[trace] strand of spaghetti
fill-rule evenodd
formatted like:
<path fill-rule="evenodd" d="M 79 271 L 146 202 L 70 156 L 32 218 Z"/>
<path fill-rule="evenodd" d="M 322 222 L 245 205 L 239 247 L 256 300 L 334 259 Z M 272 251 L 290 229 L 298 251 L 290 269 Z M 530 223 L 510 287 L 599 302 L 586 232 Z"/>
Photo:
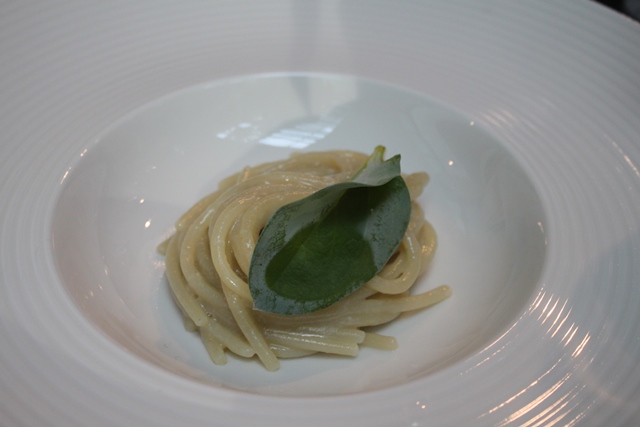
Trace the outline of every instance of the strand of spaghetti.
<path fill-rule="evenodd" d="M 372 312 L 371 311 L 361 311 L 349 316 L 345 316 L 341 318 L 339 324 L 346 327 L 365 327 L 382 325 L 395 319 L 402 313 L 398 311 Z M 357 310 L 357 307 L 353 308 Z"/>
<path fill-rule="evenodd" d="M 362 346 L 384 350 L 395 350 L 398 346 L 397 341 L 395 337 L 386 336 L 373 333 L 367 332 L 364 341 L 360 344 Z"/>
<path fill-rule="evenodd" d="M 247 300 L 251 300 L 251 297 L 248 285 L 245 279 L 239 276 L 231 264 L 230 257 L 234 257 L 232 247 L 227 246 L 230 231 L 237 221 L 237 217 L 240 211 L 245 210 L 245 205 L 241 204 L 236 204 L 229 207 L 220 213 L 209 225 L 210 252 L 214 267 L 220 276 L 223 287 L 231 288 L 234 293 Z M 233 263 L 237 262 L 234 258 Z"/>
<path fill-rule="evenodd" d="M 421 243 L 421 252 L 422 260 L 419 274 L 423 274 L 431 263 L 438 245 L 437 235 L 431 224 L 426 220 L 418 233 L 418 238 Z"/>
<path fill-rule="evenodd" d="M 198 326 L 203 325 L 207 323 L 207 316 L 203 309 L 197 302 L 196 295 L 186 282 L 179 265 L 179 258 L 178 247 L 180 242 L 179 236 L 175 236 L 170 242 L 167 248 L 167 253 L 165 263 L 167 276 L 174 298 L 184 313 Z"/>
<path fill-rule="evenodd" d="M 200 298 L 198 301 L 208 318 L 208 323 L 202 326 L 210 329 L 219 340 L 233 351 L 242 354 L 248 354 L 248 357 L 253 354 L 248 343 L 244 337 L 234 318 L 225 296 L 221 289 L 222 301 L 216 301 L 212 304 Z"/>
<path fill-rule="evenodd" d="M 308 356 L 318 352 L 308 350 L 303 350 L 295 348 L 288 347 L 280 344 L 270 343 L 271 349 L 278 358 L 296 358 Z"/>
<path fill-rule="evenodd" d="M 343 181 L 350 179 L 354 173 L 358 171 L 367 159 L 368 157 L 362 153 L 348 152 L 343 151 L 340 156 L 335 156 L 336 152 L 294 153 L 289 159 L 290 164 L 298 170 L 303 172 L 310 171 L 325 175 L 332 175 Z"/>
<path fill-rule="evenodd" d="M 305 350 L 349 356 L 355 356 L 358 352 L 358 343 L 354 342 L 348 343 L 328 337 L 316 335 L 308 335 L 292 333 L 287 331 L 268 329 L 265 333 L 269 340 L 275 343 L 294 347 Z"/>
<path fill-rule="evenodd" d="M 377 313 L 389 312 L 393 313 L 398 312 L 405 312 L 425 308 L 447 299 L 451 294 L 451 288 L 445 284 L 432 290 L 420 294 L 409 296 L 392 296 L 381 298 L 369 299 L 361 303 L 358 308 L 358 313 L 372 312 Z"/>
<path fill-rule="evenodd" d="M 215 192 L 202 198 L 178 219 L 175 224 L 176 231 L 180 231 L 190 226 L 197 217 L 216 200 L 223 194 L 223 191 L 219 190 Z"/>
<path fill-rule="evenodd" d="M 180 265 L 186 281 L 189 285 L 198 295 L 207 300 L 212 301 L 219 297 L 215 289 L 213 289 L 196 266 L 196 261 L 197 257 L 196 252 L 200 241 L 205 238 L 208 227 L 206 219 L 212 215 L 215 210 L 215 202 L 197 216 L 191 224 L 185 231 L 184 237 L 180 245 L 180 251 L 179 255 L 180 261 Z"/>
<path fill-rule="evenodd" d="M 215 333 L 213 329 L 209 327 L 202 327 L 200 330 L 201 339 L 212 361 L 217 364 L 222 365 L 226 364 L 227 358 L 225 351 L 225 347 L 216 339 Z"/>
<path fill-rule="evenodd" d="M 227 287 L 223 287 L 225 295 L 234 318 L 245 337 L 267 370 L 273 371 L 279 369 L 279 362 L 277 358 L 270 348 L 251 314 L 251 307 L 246 305 L 246 301 L 234 293 Z"/>
<path fill-rule="evenodd" d="M 214 318 L 210 318 L 208 323 L 200 329 L 202 331 L 207 331 L 208 336 L 216 339 L 219 343 L 233 352 L 243 357 L 249 357 L 254 356 L 255 352 L 237 327 L 232 329 L 223 325 Z"/>
<path fill-rule="evenodd" d="M 312 337 L 312 336 L 329 338 L 337 341 L 361 343 L 365 337 L 365 332 L 355 327 L 346 327 L 333 325 L 315 326 L 310 327 L 305 325 L 292 328 L 286 327 L 274 327 L 270 325 L 270 326 L 264 329 L 265 336 L 275 331 L 281 331 L 289 333 L 293 335 L 298 335 L 302 337 Z"/>
<path fill-rule="evenodd" d="M 393 279 L 387 279 L 379 275 L 372 278 L 366 285 L 370 288 L 382 293 L 389 294 L 399 294 L 407 291 L 414 283 L 417 278 L 420 271 L 421 255 L 421 247 L 415 235 L 411 234 L 406 234 L 402 241 L 403 253 L 406 258 L 405 267 L 400 275 Z"/>
<path fill-rule="evenodd" d="M 221 291 L 219 274 L 215 269 L 212 262 L 209 249 L 210 245 L 208 236 L 205 236 L 197 242 L 195 265 L 195 267 L 200 273 L 208 284 L 216 290 Z"/>
<path fill-rule="evenodd" d="M 280 327 L 280 325 L 295 327 L 302 325 L 317 325 L 340 324 L 345 317 L 351 316 L 351 312 L 358 302 L 363 300 L 375 294 L 375 291 L 363 287 L 352 294 L 333 305 L 318 311 L 301 315 L 296 315 L 286 316 L 257 311 L 254 313 L 261 323 Z"/>
<path fill-rule="evenodd" d="M 424 172 L 418 172 L 414 173 L 408 174 L 403 174 L 403 178 L 406 184 L 409 191 L 411 200 L 416 200 L 422 193 L 424 189 L 428 183 L 430 179 L 429 175 Z"/>
<path fill-rule="evenodd" d="M 407 230 L 410 233 L 414 233 L 421 228 L 426 221 L 424 212 L 420 205 L 412 198 L 411 212 L 409 224 Z"/>
<path fill-rule="evenodd" d="M 223 299 L 223 295 L 212 285 L 196 266 L 197 250 L 203 240 L 206 239 L 206 226 L 198 222 L 185 230 L 184 237 L 180 245 L 179 261 L 181 270 L 188 285 L 198 296 L 209 303 L 214 304 Z"/>
<path fill-rule="evenodd" d="M 411 261 L 411 257 L 407 254 L 406 245 L 401 244 L 395 253 L 390 260 L 377 275 L 384 279 L 392 280 L 400 276 L 406 267 L 407 263 Z"/>

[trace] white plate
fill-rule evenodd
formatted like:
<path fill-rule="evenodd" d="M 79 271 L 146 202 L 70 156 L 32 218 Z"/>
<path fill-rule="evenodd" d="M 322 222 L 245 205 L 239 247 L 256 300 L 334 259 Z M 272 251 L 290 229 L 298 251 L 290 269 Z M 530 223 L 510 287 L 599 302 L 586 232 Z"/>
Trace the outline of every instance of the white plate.
<path fill-rule="evenodd" d="M 458 2 L 383 3 L 353 2 L 239 4 L 85 4 L 5 6 L 0 12 L 2 123 L 0 250 L 0 424 L 25 426 L 206 425 L 445 425 L 627 425 L 640 423 L 640 333 L 638 317 L 640 272 L 640 144 L 639 26 L 589 2 Z M 400 349 L 392 353 L 362 351 L 356 360 L 321 358 L 286 361 L 278 373 L 265 373 L 257 363 L 233 360 L 225 367 L 211 366 L 196 339 L 183 331 L 165 288 L 161 259 L 153 251 L 181 210 L 214 187 L 218 179 L 244 165 L 284 156 L 293 150 L 343 147 L 368 151 L 379 142 L 402 154 L 404 170 L 428 169 L 433 179 L 422 201 L 440 236 L 441 245 L 432 271 L 419 285 L 426 288 L 446 281 L 454 287 L 454 298 L 433 309 L 404 319 L 386 329 L 400 338 Z"/>

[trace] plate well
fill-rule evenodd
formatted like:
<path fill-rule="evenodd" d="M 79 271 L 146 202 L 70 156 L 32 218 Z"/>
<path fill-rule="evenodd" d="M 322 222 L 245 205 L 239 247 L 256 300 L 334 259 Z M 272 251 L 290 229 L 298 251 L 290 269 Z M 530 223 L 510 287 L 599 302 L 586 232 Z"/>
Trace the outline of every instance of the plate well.
<path fill-rule="evenodd" d="M 157 366 L 192 380 L 259 394 L 295 396 L 332 395 L 367 391 L 396 385 L 419 378 L 475 354 L 512 325 L 536 289 L 546 254 L 545 213 L 533 185 L 503 143 L 471 118 L 422 95 L 372 81 L 343 76 L 319 74 L 269 74 L 232 79 L 191 88 L 166 96 L 124 117 L 86 147 L 80 160 L 70 167 L 54 213 L 52 225 L 53 251 L 60 278 L 69 295 L 88 321 L 120 347 Z M 427 171 L 432 178 L 420 201 L 439 238 L 439 248 L 430 271 L 417 283 L 417 290 L 426 290 L 447 282 L 453 289 L 453 297 L 432 309 L 402 317 L 378 332 L 397 336 L 400 349 L 390 352 L 363 349 L 356 359 L 315 356 L 297 360 L 285 360 L 277 373 L 266 372 L 258 362 L 232 358 L 226 366 L 213 365 L 196 335 L 184 331 L 180 314 L 173 303 L 164 274 L 163 258 L 156 253 L 156 246 L 171 234 L 174 221 L 199 198 L 215 190 L 218 181 L 245 166 L 283 158 L 298 150 L 325 150 L 343 148 L 370 153 L 376 145 L 385 145 L 389 156 L 400 152 L 404 172 Z"/>

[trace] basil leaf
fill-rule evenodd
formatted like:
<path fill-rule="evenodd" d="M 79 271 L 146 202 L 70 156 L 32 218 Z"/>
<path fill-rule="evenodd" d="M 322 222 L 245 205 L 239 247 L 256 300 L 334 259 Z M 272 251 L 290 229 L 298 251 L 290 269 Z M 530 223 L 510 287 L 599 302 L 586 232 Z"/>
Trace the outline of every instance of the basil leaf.
<path fill-rule="evenodd" d="M 400 173 L 400 155 L 383 162 L 384 147 L 377 147 L 372 155 L 352 180 L 327 187 L 305 198 L 282 207 L 276 211 L 266 224 L 255 247 L 250 266 L 249 285 L 255 309 L 281 314 L 303 314 L 324 308 L 354 292 L 381 270 L 400 244 L 408 226 L 411 209 L 409 192 Z"/>

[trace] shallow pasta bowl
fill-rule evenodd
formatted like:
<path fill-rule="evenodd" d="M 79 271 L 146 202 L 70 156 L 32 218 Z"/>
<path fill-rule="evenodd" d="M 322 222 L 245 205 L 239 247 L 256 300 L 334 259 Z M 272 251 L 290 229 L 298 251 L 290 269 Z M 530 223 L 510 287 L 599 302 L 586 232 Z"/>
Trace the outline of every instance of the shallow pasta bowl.
<path fill-rule="evenodd" d="M 8 7 L 1 19 L 7 47 L 3 52 L 3 112 L 2 203 L 2 338 L 0 419 L 14 425 L 245 425 L 249 424 L 352 425 L 626 425 L 638 420 L 640 333 L 637 326 L 640 181 L 637 112 L 640 94 L 636 80 L 640 59 L 632 47 L 640 40 L 639 26 L 588 2 L 557 4 L 462 3 L 273 3 L 266 5 L 84 5 Z M 432 179 L 420 201 L 439 235 L 440 246 L 431 270 L 417 285 L 423 290 L 447 282 L 455 290 L 452 298 L 432 309 L 404 317 L 381 331 L 398 337 L 400 348 L 392 353 L 364 349 L 355 359 L 322 357 L 285 361 L 278 373 L 265 372 L 257 362 L 232 359 L 225 367 L 211 364 L 196 338 L 185 332 L 166 285 L 162 260 L 154 248 L 171 233 L 173 221 L 192 203 L 214 189 L 220 179 L 244 166 L 286 157 L 290 152 L 344 148 L 368 152 L 379 143 L 402 155 L 405 171 L 427 170 Z"/>

